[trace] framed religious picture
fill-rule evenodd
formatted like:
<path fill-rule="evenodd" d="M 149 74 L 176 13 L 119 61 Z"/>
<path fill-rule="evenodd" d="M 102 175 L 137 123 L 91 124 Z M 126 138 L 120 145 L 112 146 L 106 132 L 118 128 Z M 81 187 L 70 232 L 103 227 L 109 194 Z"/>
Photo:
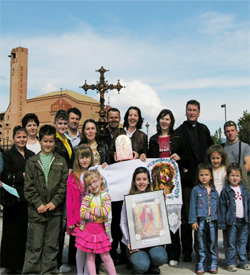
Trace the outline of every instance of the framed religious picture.
<path fill-rule="evenodd" d="M 145 192 L 145 193 L 130 195 L 125 196 L 126 209 L 128 224 L 130 238 L 131 250 L 139 249 L 171 243 L 171 241 L 165 201 L 163 191 L 159 190 L 160 191 Z"/>
<path fill-rule="evenodd" d="M 155 161 L 150 162 L 147 168 L 150 172 L 153 184 L 154 191 L 155 190 L 163 190 L 165 195 L 166 195 L 166 203 L 173 204 L 182 204 L 182 197 L 180 175 L 178 165 L 175 161 L 169 158 L 161 158 L 157 159 L 153 160 Z"/>
<path fill-rule="evenodd" d="M 131 139 L 128 136 L 124 135 L 120 135 L 116 138 L 115 142 L 116 152 L 117 161 L 128 160 L 129 160 L 133 159 L 133 155 Z"/>
<path fill-rule="evenodd" d="M 150 172 L 154 190 L 163 190 L 165 195 L 165 199 L 167 210 L 170 229 L 174 234 L 177 231 L 181 224 L 181 219 L 182 197 L 182 193 L 180 175 L 178 164 L 173 160 L 169 158 L 160 158 L 154 160 L 148 164 L 147 168 Z"/>

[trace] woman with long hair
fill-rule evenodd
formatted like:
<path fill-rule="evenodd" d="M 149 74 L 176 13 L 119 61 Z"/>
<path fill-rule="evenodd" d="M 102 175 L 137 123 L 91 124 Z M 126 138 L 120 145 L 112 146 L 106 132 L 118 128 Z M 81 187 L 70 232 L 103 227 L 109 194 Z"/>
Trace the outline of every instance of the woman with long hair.
<path fill-rule="evenodd" d="M 109 152 L 108 145 L 106 144 L 102 145 L 100 142 L 99 137 L 99 129 L 97 123 L 92 119 L 86 119 L 84 123 L 82 129 L 82 138 L 80 144 L 88 144 L 91 148 L 93 152 L 94 156 L 94 165 L 102 165 L 102 168 L 106 167 L 110 162 Z"/>
<path fill-rule="evenodd" d="M 156 127 L 157 133 L 150 138 L 149 147 L 148 157 L 153 158 L 170 158 L 177 162 L 178 164 L 181 177 L 184 177 L 185 171 L 188 167 L 188 153 L 182 136 L 174 132 L 174 128 L 175 120 L 174 116 L 171 110 L 163 109 L 157 117 L 157 123 Z M 178 265 L 179 260 L 181 251 L 180 242 L 179 229 L 175 234 L 170 231 L 172 243 L 166 246 L 166 250 L 168 254 L 169 264 L 170 266 L 175 267 Z"/>

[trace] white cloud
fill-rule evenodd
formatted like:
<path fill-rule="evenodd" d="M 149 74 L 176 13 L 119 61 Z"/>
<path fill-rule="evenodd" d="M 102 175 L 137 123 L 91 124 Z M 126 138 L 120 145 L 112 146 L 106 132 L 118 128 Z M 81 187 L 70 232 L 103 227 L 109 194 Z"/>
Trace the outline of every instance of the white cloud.
<path fill-rule="evenodd" d="M 225 14 L 217 12 L 209 12 L 202 14 L 200 18 L 203 22 L 202 26 L 199 27 L 199 30 L 204 33 L 211 34 L 217 34 L 217 33 L 226 31 L 230 30 L 236 26 L 237 24 L 236 19 L 236 15 L 234 14 Z"/>
<path fill-rule="evenodd" d="M 100 75 L 94 71 L 103 66 L 110 71 L 105 74 L 106 81 L 114 84 L 121 78 L 121 84 L 127 86 L 118 96 L 117 91 L 110 91 L 105 97 L 110 96 L 111 105 L 120 108 L 124 116 L 125 112 L 129 106 L 136 105 L 142 110 L 142 114 L 149 123 L 153 132 L 155 128 L 155 119 L 161 108 L 169 108 L 174 112 L 177 127 L 185 118 L 185 104 L 187 100 L 194 98 L 199 100 L 202 105 L 201 120 L 209 123 L 216 120 L 223 121 L 224 117 L 220 105 L 227 102 L 233 120 L 242 115 L 244 109 L 249 109 L 249 103 L 245 99 L 250 86 L 249 73 L 250 58 L 249 53 L 249 29 L 244 22 L 239 24 L 239 18 L 234 14 L 222 14 L 213 12 L 204 14 L 195 23 L 195 29 L 201 31 L 192 36 L 177 36 L 166 40 L 167 33 L 163 33 L 159 39 L 152 39 L 152 37 L 139 38 L 122 31 L 122 36 L 106 36 L 101 33 L 97 33 L 93 27 L 84 24 L 74 32 L 50 36 L 40 35 L 26 37 L 22 34 L 1 37 L 1 51 L 0 55 L 1 69 L 0 76 L 1 90 L 8 93 L 9 83 L 10 61 L 8 57 L 12 48 L 17 47 L 22 40 L 22 46 L 29 48 L 28 98 L 37 96 L 41 93 L 64 89 L 70 89 L 77 92 L 85 92 L 78 87 L 83 85 L 86 78 L 88 84 L 96 83 Z M 8 104 L 7 100 L 1 100 L 0 107 L 1 111 L 5 110 Z M 211 93 L 214 89 L 221 89 L 223 94 Z M 94 91 L 88 93 L 88 96 L 97 97 Z M 235 107 L 229 106 L 230 101 Z M 4 98 L 8 98 L 7 93 Z"/>
<path fill-rule="evenodd" d="M 41 94 L 45 94 L 51 92 L 51 91 L 55 91 L 59 90 L 58 87 L 57 87 L 50 83 L 45 83 L 41 88 L 40 92 Z"/>
<path fill-rule="evenodd" d="M 130 82 L 126 82 L 121 79 L 121 84 L 126 86 L 126 88 L 120 90 L 120 95 L 115 90 L 108 93 L 110 97 L 110 104 L 120 109 L 122 117 L 124 116 L 127 109 L 131 106 L 136 106 L 141 109 L 143 117 L 147 116 L 147 119 L 152 119 L 154 120 L 160 109 L 164 108 L 163 107 L 162 103 L 158 96 L 157 92 L 148 85 L 138 80 L 135 80 Z"/>

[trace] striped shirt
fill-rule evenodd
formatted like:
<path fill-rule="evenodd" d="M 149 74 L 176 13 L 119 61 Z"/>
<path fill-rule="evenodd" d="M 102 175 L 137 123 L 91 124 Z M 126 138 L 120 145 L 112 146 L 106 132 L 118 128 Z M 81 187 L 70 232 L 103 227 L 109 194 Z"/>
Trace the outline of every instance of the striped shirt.
<path fill-rule="evenodd" d="M 50 165 L 53 155 L 52 153 L 48 155 L 47 155 L 40 153 L 40 159 L 42 163 L 43 168 L 45 176 L 46 186 L 48 185 L 48 177 Z"/>

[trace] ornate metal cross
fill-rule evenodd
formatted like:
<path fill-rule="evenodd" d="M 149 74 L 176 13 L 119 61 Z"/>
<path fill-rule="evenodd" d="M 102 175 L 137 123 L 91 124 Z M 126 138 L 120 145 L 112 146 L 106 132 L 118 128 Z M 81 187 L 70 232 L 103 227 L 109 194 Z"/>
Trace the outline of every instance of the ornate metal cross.
<path fill-rule="evenodd" d="M 97 90 L 97 93 L 100 93 L 100 104 L 99 119 L 98 124 L 100 128 L 101 132 L 101 139 L 106 137 L 105 136 L 105 128 L 107 124 L 106 116 L 106 112 L 104 108 L 104 106 L 105 100 L 104 95 L 107 90 L 111 90 L 116 89 L 118 90 L 118 94 L 121 89 L 126 87 L 121 85 L 119 79 L 116 85 L 112 84 L 108 84 L 108 81 L 105 81 L 105 77 L 104 76 L 105 72 L 109 71 L 102 67 L 98 70 L 95 71 L 100 73 L 100 81 L 95 84 L 89 85 L 87 84 L 87 80 L 85 80 L 85 84 L 79 88 L 85 89 L 85 94 L 87 94 L 87 89 L 96 90 Z"/>

